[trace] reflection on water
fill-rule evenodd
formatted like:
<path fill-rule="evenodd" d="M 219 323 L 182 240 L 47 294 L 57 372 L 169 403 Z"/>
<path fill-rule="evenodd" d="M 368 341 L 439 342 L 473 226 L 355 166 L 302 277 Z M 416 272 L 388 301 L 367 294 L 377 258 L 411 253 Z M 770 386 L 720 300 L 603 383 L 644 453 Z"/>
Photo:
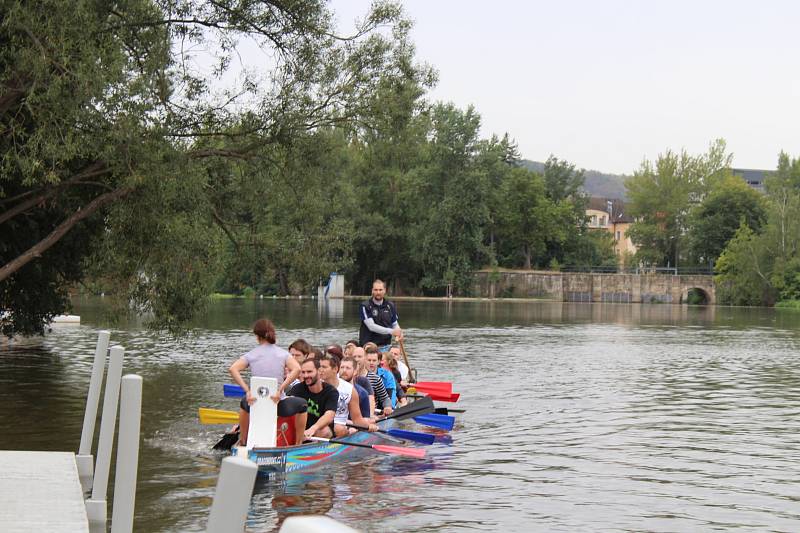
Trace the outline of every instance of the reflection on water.
<path fill-rule="evenodd" d="M 800 527 L 800 416 L 800 366 L 797 359 L 799 314 L 777 310 L 541 302 L 436 302 L 398 301 L 401 324 L 408 330 L 407 353 L 423 380 L 449 379 L 463 396 L 457 407 L 466 409 L 449 435 L 442 432 L 424 460 L 393 458 L 367 451 L 345 463 L 256 485 L 248 519 L 249 531 L 274 531 L 292 514 L 323 513 L 366 531 L 491 530 L 517 531 L 634 530 L 692 531 L 714 529 L 795 531 Z M 223 428 L 197 424 L 197 406 L 235 409 L 235 402 L 220 394 L 229 362 L 251 347 L 250 323 L 258 316 L 271 316 L 278 326 L 279 344 L 285 346 L 299 336 L 320 344 L 352 338 L 357 332 L 357 301 L 339 301 L 320 308 L 314 300 L 264 300 L 216 301 L 185 338 L 175 340 L 148 333 L 137 320 L 111 324 L 102 301 L 84 300 L 75 303 L 84 325 L 57 328 L 44 339 L 16 341 L 0 346 L 0 418 L 4 421 L 0 449 L 76 450 L 97 330 L 112 325 L 112 342 L 126 346 L 126 370 L 144 376 L 142 434 L 136 525 L 140 531 L 203 531 L 222 458 L 209 450 Z M 439 431 L 407 424 L 417 431 Z"/>

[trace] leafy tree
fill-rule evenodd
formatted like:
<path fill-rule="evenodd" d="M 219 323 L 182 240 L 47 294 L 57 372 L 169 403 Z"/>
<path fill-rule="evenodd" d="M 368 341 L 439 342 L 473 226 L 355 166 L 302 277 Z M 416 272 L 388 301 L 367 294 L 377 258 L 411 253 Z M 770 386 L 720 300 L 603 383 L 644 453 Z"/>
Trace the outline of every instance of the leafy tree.
<path fill-rule="evenodd" d="M 489 253 L 484 244 L 484 233 L 489 217 L 487 202 L 488 182 L 485 173 L 476 168 L 475 158 L 478 147 L 479 116 L 471 106 L 463 112 L 450 104 L 437 104 L 431 111 L 432 137 L 427 149 L 426 160 L 415 181 L 417 206 L 414 211 L 420 218 L 413 230 L 412 255 L 418 259 L 423 275 L 418 283 L 428 291 L 442 290 L 452 283 L 456 289 L 464 289 L 469 285 L 471 271 L 485 264 Z"/>
<path fill-rule="evenodd" d="M 683 249 L 682 242 L 687 231 L 689 214 L 692 207 L 702 201 L 710 187 L 723 177 L 730 165 L 731 156 L 725 153 L 726 148 L 723 140 L 716 140 L 705 155 L 693 156 L 684 151 L 676 153 L 669 150 L 659 156 L 654 164 L 644 160 L 641 166 L 626 182 L 629 200 L 627 207 L 629 212 L 635 219 L 628 233 L 637 248 L 637 260 L 654 265 L 677 265 L 680 261 L 680 253 Z"/>
<path fill-rule="evenodd" d="M 416 198 L 418 176 L 427 152 L 428 136 L 431 130 L 430 107 L 423 99 L 425 90 L 435 82 L 435 75 L 429 68 L 405 68 L 403 76 L 381 83 L 370 105 L 375 117 L 369 125 L 361 125 L 355 132 L 353 142 L 354 157 L 353 186 L 357 194 L 358 205 L 349 214 L 356 222 L 354 241 L 354 263 L 351 272 L 353 289 L 368 293 L 375 278 L 380 277 L 391 283 L 391 290 L 396 293 L 402 292 L 402 286 L 415 287 L 421 275 L 419 263 L 412 253 L 412 225 L 426 216 L 430 206 Z"/>
<path fill-rule="evenodd" d="M 713 186 L 711 190 L 701 203 L 692 210 L 688 224 L 688 244 L 691 257 L 698 264 L 712 266 L 742 223 L 757 233 L 766 219 L 766 208 L 763 196 L 750 187 L 741 179 L 732 175 L 727 175 Z"/>
<path fill-rule="evenodd" d="M 80 265 L 91 249 L 104 251 L 106 271 L 95 273 L 115 285 L 122 300 L 132 299 L 153 312 L 161 325 L 174 326 L 200 307 L 211 280 L 183 274 L 198 268 L 188 256 L 177 262 L 157 249 L 176 239 L 200 250 L 216 250 L 219 234 L 210 223 L 230 234 L 213 211 L 213 195 L 233 182 L 215 183 L 205 165 L 214 160 L 247 160 L 270 166 L 270 147 L 285 146 L 319 128 L 369 121 L 371 97 L 384 80 L 404 76 L 408 68 L 407 22 L 396 4 L 377 2 L 351 36 L 336 35 L 333 14 L 318 0 L 290 2 L 199 2 L 192 0 L 131 0 L 113 3 L 48 0 L 38 3 L 8 2 L 0 27 L 0 194 L 3 206 L 0 222 L 3 234 L 16 234 L 0 246 L 0 311 L 4 333 L 40 333 L 45 319 L 66 309 L 64 287 L 83 280 L 86 274 Z M 240 40 L 255 41 L 269 59 L 270 69 L 245 69 L 233 90 L 217 88 L 230 69 Z M 58 244 L 71 238 L 70 267 L 63 267 Z M 213 69 L 192 56 L 196 48 L 208 49 Z M 116 246 L 129 230 L 137 237 L 127 246 Z M 146 251 L 147 257 L 124 255 Z M 143 223 L 136 216 L 153 217 Z"/>
<path fill-rule="evenodd" d="M 800 293 L 800 226 L 797 222 L 800 218 L 800 159 L 791 159 L 784 153 L 780 153 L 777 171 L 765 181 L 768 201 L 766 222 L 757 233 L 744 223 L 727 245 L 716 265 L 716 280 L 720 288 L 719 297 L 722 302 L 746 305 L 771 305 L 777 300 L 796 299 Z"/>
<path fill-rule="evenodd" d="M 584 227 L 576 227 L 574 231 L 570 232 L 570 236 L 564 244 L 562 265 L 577 267 L 592 267 L 596 266 L 607 267 L 616 267 L 619 261 L 615 251 L 615 243 L 613 233 L 603 230 L 595 230 Z"/>
<path fill-rule="evenodd" d="M 528 270 L 535 264 L 542 264 L 546 258 L 547 241 L 564 241 L 566 229 L 558 222 L 568 215 L 570 206 L 566 204 L 555 204 L 547 197 L 544 179 L 541 175 L 522 168 L 514 168 L 503 184 L 502 193 L 505 208 L 500 215 L 500 232 L 501 251 L 505 260 L 514 266 L 519 265 Z"/>
<path fill-rule="evenodd" d="M 559 159 L 551 155 L 545 163 L 543 175 L 545 183 L 545 188 L 548 198 L 555 202 L 570 199 L 574 200 L 576 212 L 580 212 L 580 217 L 584 216 L 586 203 L 585 196 L 581 191 L 585 179 L 583 170 L 576 170 L 575 165 Z"/>
<path fill-rule="evenodd" d="M 721 303 L 732 305 L 769 305 L 774 302 L 775 292 L 770 283 L 772 260 L 765 245 L 765 241 L 746 224 L 742 224 L 719 257 L 715 267 L 715 282 L 717 286 L 717 296 Z"/>
<path fill-rule="evenodd" d="M 577 170 L 574 165 L 550 155 L 545 163 L 543 172 L 546 194 L 551 201 L 561 206 L 562 220 L 557 223 L 566 229 L 562 238 L 548 240 L 545 262 L 555 261 L 561 264 L 571 266 L 592 266 L 605 264 L 610 256 L 613 260 L 613 241 L 597 235 L 587 227 L 585 214 L 588 203 L 588 197 L 581 189 L 584 184 L 584 170 Z"/>
<path fill-rule="evenodd" d="M 496 241 L 500 222 L 502 218 L 502 213 L 506 208 L 502 185 L 514 168 L 519 167 L 521 161 L 519 152 L 516 144 L 506 133 L 501 139 L 494 135 L 488 140 L 479 142 L 476 165 L 485 174 L 488 181 L 488 189 L 486 199 L 489 211 L 486 241 L 489 259 L 493 264 L 497 262 L 497 246 Z"/>

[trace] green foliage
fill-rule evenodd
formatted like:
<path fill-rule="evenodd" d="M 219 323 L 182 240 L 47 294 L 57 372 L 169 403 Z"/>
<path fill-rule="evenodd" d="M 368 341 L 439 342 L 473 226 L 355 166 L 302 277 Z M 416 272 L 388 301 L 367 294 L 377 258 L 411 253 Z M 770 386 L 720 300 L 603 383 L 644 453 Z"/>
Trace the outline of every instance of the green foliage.
<path fill-rule="evenodd" d="M 695 205 L 702 201 L 709 189 L 725 175 L 730 165 L 731 156 L 726 154 L 724 141 L 718 140 L 710 145 L 708 153 L 698 156 L 693 156 L 684 151 L 676 153 L 669 150 L 659 156 L 654 164 L 648 161 L 643 162 L 640 168 L 626 182 L 629 200 L 627 207 L 628 213 L 636 219 L 627 233 L 637 247 L 637 259 L 645 264 L 658 266 L 675 265 L 682 263 L 680 255 L 683 251 L 682 241 L 687 230 L 690 210 Z"/>
<path fill-rule="evenodd" d="M 613 233 L 603 230 L 585 230 L 574 233 L 564 246 L 564 264 L 576 267 L 587 267 L 598 266 L 611 268 L 617 266 L 619 260 L 614 250 L 615 243 Z"/>
<path fill-rule="evenodd" d="M 554 225 L 551 216 L 555 210 L 554 204 L 546 200 L 544 179 L 540 175 L 522 168 L 514 168 L 502 185 L 503 210 L 498 214 L 501 258 L 517 264 L 521 257 L 523 268 L 530 269 L 534 263 L 544 255 L 547 240 Z"/>
<path fill-rule="evenodd" d="M 419 218 L 412 231 L 411 254 L 418 259 L 422 276 L 419 281 L 421 287 L 430 291 L 442 290 L 450 283 L 462 290 L 469 286 L 471 272 L 486 262 L 488 254 L 483 244 L 485 228 L 489 220 L 489 212 L 485 200 L 488 190 L 486 175 L 474 167 L 480 118 L 472 107 L 463 112 L 451 105 L 440 105 L 431 109 L 432 139 L 426 150 L 427 156 L 415 180 L 420 193 L 416 200 L 422 202 L 415 211 Z"/>
<path fill-rule="evenodd" d="M 717 297 L 720 303 L 731 305 L 761 305 L 774 303 L 774 292 L 769 281 L 769 277 L 772 266 L 772 259 L 767 252 L 764 240 L 747 225 L 742 225 L 728 244 L 716 263 L 715 272 L 715 280 L 717 287 Z"/>
<path fill-rule="evenodd" d="M 800 300 L 783 300 L 776 302 L 775 307 L 778 308 L 797 310 L 800 310 Z"/>
<path fill-rule="evenodd" d="M 152 312 L 154 326 L 175 330 L 202 306 L 224 266 L 250 265 L 250 278 L 274 277 L 280 291 L 309 284 L 320 272 L 348 262 L 349 226 L 312 203 L 299 205 L 300 212 L 282 225 L 266 227 L 284 208 L 263 195 L 273 187 L 285 196 L 288 181 L 301 188 L 308 169 L 297 162 L 314 151 L 304 144 L 327 127 L 351 127 L 376 120 L 375 94 L 418 72 L 407 37 L 410 26 L 395 3 L 376 2 L 351 36 L 336 35 L 334 14 L 316 0 L 283 3 L 134 0 L 112 3 L 47 0 L 40 2 L 6 2 L 0 27 L 0 184 L 2 242 L 0 246 L 0 314 L 4 333 L 41 333 L 45 319 L 66 309 L 66 288 L 86 280 L 88 263 L 93 279 L 117 294 L 121 308 Z M 224 88 L 240 40 L 256 42 L 269 59 L 270 68 L 244 69 L 235 88 Z M 245 228 L 256 229 L 246 254 L 238 243 Z M 258 192 L 267 207 L 259 211 L 251 200 Z M 236 255 L 223 255 L 223 235 Z M 211 71 L 202 64 L 209 56 L 215 62 Z M 311 189 L 323 178 L 310 175 Z M 240 218 L 228 225 L 230 210 Z M 208 54 L 196 59 L 197 49 Z M 246 169 L 253 177 L 240 177 Z"/>
<path fill-rule="evenodd" d="M 766 180 L 767 198 L 767 214 L 766 221 L 758 232 L 743 224 L 728 244 L 717 262 L 716 279 L 720 286 L 720 298 L 723 303 L 734 303 L 744 305 L 771 305 L 777 300 L 793 300 L 800 296 L 800 195 L 800 159 L 791 159 L 784 153 L 780 153 L 777 172 Z"/>
<path fill-rule="evenodd" d="M 732 175 L 727 175 L 713 186 L 701 204 L 693 209 L 689 217 L 688 246 L 694 264 L 709 265 L 715 262 L 739 227 L 743 224 L 758 232 L 766 219 L 765 199 L 741 179 Z"/>

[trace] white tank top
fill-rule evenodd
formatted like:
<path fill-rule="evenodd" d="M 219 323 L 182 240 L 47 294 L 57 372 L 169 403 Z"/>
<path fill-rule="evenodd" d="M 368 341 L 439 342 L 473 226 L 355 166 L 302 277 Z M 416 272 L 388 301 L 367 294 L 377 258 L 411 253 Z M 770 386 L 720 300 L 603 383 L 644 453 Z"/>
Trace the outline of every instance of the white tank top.
<path fill-rule="evenodd" d="M 337 388 L 339 395 L 338 404 L 334 419 L 334 423 L 343 425 L 346 424 L 349 417 L 349 402 L 352 396 L 353 386 L 343 379 L 339 379 L 339 382 Z"/>

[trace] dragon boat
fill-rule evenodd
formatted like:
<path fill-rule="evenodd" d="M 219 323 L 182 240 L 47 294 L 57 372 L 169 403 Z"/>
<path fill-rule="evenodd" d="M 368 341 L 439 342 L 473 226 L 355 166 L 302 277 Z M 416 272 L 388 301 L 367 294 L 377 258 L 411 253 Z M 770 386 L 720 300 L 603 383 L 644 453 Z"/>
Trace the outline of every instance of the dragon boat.
<path fill-rule="evenodd" d="M 273 478 L 281 476 L 291 472 L 312 468 L 359 454 L 365 450 L 360 446 L 395 442 L 384 438 L 381 434 L 359 431 L 351 435 L 337 440 L 333 442 L 314 442 L 297 445 L 268 447 L 256 447 L 249 448 L 234 446 L 231 451 L 233 456 L 243 456 L 257 464 L 259 476 Z"/>
<path fill-rule="evenodd" d="M 345 437 L 332 439 L 315 439 L 295 446 L 294 417 L 278 417 L 276 404 L 268 398 L 277 387 L 277 381 L 272 378 L 252 377 L 251 388 L 257 401 L 251 406 L 247 446 L 231 446 L 231 455 L 247 458 L 257 464 L 259 476 L 273 478 L 289 473 L 315 467 L 351 456 L 367 448 L 399 455 L 418 457 L 424 456 L 424 450 L 413 448 L 389 446 L 400 441 L 385 434 L 403 430 L 392 430 L 395 420 L 433 411 L 433 401 L 421 402 L 403 408 L 379 423 L 382 432 L 357 431 Z M 226 388 L 226 395 L 237 395 L 238 391 L 229 392 Z"/>

